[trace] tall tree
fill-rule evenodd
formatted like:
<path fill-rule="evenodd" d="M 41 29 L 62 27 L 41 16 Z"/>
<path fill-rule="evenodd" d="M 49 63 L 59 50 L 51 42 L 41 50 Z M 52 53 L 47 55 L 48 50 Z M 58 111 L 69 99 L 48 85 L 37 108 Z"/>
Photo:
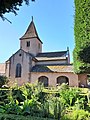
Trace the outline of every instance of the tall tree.
<path fill-rule="evenodd" d="M 75 41 L 75 48 L 73 53 L 74 63 L 74 69 L 76 73 L 90 73 L 90 0 L 74 0 L 75 4 L 75 23 L 74 27 Z"/>
<path fill-rule="evenodd" d="M 0 17 L 4 20 L 5 19 L 4 14 L 7 13 L 11 12 L 15 14 L 16 16 L 17 14 L 17 10 L 19 10 L 19 7 L 22 6 L 22 5 L 24 1 L 26 5 L 29 5 L 29 1 L 36 1 L 34 0 L 0 0 Z"/>

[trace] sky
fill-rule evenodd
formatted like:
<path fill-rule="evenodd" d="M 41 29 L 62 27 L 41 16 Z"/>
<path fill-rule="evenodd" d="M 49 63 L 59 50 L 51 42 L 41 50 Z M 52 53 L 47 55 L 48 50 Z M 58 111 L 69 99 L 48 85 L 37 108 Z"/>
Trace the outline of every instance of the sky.
<path fill-rule="evenodd" d="M 15 16 L 13 13 L 5 14 L 5 17 L 11 21 L 13 23 L 11 24 L 5 20 L 4 22 L 0 17 L 0 63 L 3 63 L 13 54 L 20 48 L 20 42 L 19 38 L 24 34 L 32 19 L 32 15 L 33 16 L 34 22 L 39 36 L 43 43 L 43 52 L 48 52 L 63 51 L 67 50 L 67 47 L 69 47 L 70 55 L 71 62 L 73 62 L 73 58 L 74 40 L 74 0 L 36 0 L 36 2 L 30 2 L 30 5 L 28 6 L 27 7 L 24 3 L 23 5 L 19 10 L 17 13 L 19 14 Z"/>

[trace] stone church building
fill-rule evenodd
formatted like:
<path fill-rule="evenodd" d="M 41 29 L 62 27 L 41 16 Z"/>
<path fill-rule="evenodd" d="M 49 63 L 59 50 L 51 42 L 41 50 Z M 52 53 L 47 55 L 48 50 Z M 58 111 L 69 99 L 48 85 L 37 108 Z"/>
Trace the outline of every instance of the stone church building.
<path fill-rule="evenodd" d="M 7 60 L 5 64 L 0 64 L 0 69 L 1 69 L 0 73 L 5 70 L 4 75 L 5 75 L 13 82 L 17 82 L 19 86 L 20 85 L 21 85 L 28 82 L 33 83 L 37 82 L 35 81 L 42 82 L 46 87 L 49 86 L 55 86 L 58 84 L 66 83 L 70 85 L 68 86 L 78 86 L 83 84 L 85 87 L 87 84 L 87 75 L 85 74 L 75 74 L 73 70 L 73 66 L 70 62 L 69 48 L 66 49 L 68 50 L 56 52 L 42 52 L 42 45 L 43 43 L 40 39 L 37 32 L 33 19 L 32 20 L 27 30 L 24 35 L 20 38 L 20 49 Z M 2 69 L 1 67 L 2 65 Z"/>

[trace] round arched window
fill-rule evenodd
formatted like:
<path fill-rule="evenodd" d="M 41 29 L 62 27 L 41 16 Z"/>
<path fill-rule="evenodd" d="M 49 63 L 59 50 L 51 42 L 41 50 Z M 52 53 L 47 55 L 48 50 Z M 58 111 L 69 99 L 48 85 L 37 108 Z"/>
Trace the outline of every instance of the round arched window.
<path fill-rule="evenodd" d="M 67 83 L 69 86 L 69 79 L 65 76 L 59 76 L 57 79 L 57 84 Z"/>
<path fill-rule="evenodd" d="M 48 78 L 46 76 L 42 76 L 38 78 L 38 82 L 43 84 L 45 86 L 43 87 L 48 87 Z"/>

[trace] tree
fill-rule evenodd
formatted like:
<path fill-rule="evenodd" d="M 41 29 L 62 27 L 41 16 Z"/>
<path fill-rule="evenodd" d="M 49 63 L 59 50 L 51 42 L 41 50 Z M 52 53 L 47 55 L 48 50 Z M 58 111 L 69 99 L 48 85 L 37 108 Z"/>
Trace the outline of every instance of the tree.
<path fill-rule="evenodd" d="M 77 73 L 90 73 L 90 0 L 74 0 L 75 4 L 75 23 L 74 27 L 75 41 L 75 48 L 73 53 L 74 63 L 74 71 Z"/>
<path fill-rule="evenodd" d="M 11 12 L 15 14 L 16 16 L 17 14 L 17 10 L 19 10 L 19 7 L 22 6 L 22 5 L 24 1 L 26 5 L 29 5 L 29 1 L 31 0 L 0 0 L 0 16 L 3 20 L 8 19 L 4 17 L 4 14 L 7 13 Z M 34 1 L 36 0 L 32 0 L 30 1 Z"/>

